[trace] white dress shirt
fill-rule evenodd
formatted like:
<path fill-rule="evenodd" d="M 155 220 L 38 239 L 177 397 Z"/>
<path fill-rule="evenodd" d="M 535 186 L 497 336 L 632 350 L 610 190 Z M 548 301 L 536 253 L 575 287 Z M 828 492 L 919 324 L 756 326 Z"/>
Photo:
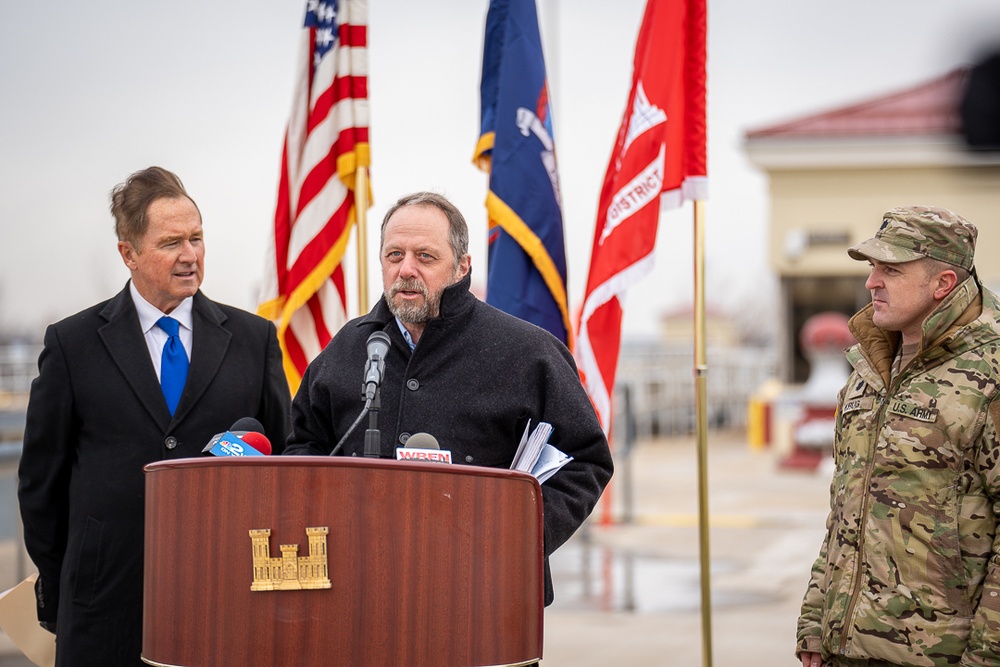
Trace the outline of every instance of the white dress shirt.
<path fill-rule="evenodd" d="M 193 297 L 186 298 L 168 315 L 162 312 L 143 298 L 130 280 L 130 293 L 138 314 L 140 324 L 157 377 L 160 380 L 162 351 L 169 337 L 167 333 L 157 325 L 158 320 L 166 315 L 178 321 L 180 325 L 178 334 L 184 347 L 187 356 L 190 362 L 193 342 L 193 320 L 192 313 Z"/>

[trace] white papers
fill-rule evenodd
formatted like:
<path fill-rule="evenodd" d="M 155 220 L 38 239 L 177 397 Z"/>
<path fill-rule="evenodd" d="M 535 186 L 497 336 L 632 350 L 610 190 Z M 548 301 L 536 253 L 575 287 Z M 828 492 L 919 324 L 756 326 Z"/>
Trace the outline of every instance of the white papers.
<path fill-rule="evenodd" d="M 533 431 L 529 432 L 531 425 L 529 419 L 510 469 L 529 473 L 536 477 L 540 484 L 544 482 L 573 458 L 547 442 L 554 428 L 548 422 L 539 422 Z"/>
<path fill-rule="evenodd" d="M 531 472 L 538 480 L 541 485 L 564 465 L 573 459 L 569 456 L 550 444 L 546 443 L 542 449 L 538 460 L 531 470 Z"/>

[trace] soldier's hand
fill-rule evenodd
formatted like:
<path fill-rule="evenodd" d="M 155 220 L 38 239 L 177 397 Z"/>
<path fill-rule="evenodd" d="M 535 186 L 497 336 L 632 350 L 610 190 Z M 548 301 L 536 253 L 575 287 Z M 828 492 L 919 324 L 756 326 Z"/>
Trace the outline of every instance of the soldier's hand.
<path fill-rule="evenodd" d="M 823 664 L 820 653 L 808 652 L 803 651 L 800 655 L 802 663 L 802 667 L 822 667 Z"/>

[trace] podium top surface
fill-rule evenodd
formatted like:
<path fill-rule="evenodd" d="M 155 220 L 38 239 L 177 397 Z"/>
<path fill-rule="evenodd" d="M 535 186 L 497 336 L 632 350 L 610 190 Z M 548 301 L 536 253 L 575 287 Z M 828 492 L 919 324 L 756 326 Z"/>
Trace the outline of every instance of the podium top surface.
<path fill-rule="evenodd" d="M 159 461 L 148 464 L 142 468 L 146 474 L 166 470 L 228 466 L 233 467 L 267 467 L 290 468 L 296 467 L 337 468 L 379 468 L 406 471 L 447 473 L 452 474 L 519 479 L 540 486 L 534 476 L 528 473 L 506 469 L 462 464 L 454 464 L 420 461 L 404 461 L 392 459 L 291 455 L 286 456 L 218 457 L 209 456 L 184 458 Z"/>

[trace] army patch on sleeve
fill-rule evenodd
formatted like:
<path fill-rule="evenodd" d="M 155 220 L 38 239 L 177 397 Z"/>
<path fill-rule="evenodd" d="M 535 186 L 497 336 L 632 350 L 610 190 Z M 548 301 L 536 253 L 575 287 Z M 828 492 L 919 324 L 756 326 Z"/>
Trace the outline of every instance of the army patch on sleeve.
<path fill-rule="evenodd" d="M 931 408 L 899 400 L 894 400 L 890 405 L 888 411 L 891 413 L 907 417 L 924 422 L 935 422 L 939 411 L 935 408 Z"/>

